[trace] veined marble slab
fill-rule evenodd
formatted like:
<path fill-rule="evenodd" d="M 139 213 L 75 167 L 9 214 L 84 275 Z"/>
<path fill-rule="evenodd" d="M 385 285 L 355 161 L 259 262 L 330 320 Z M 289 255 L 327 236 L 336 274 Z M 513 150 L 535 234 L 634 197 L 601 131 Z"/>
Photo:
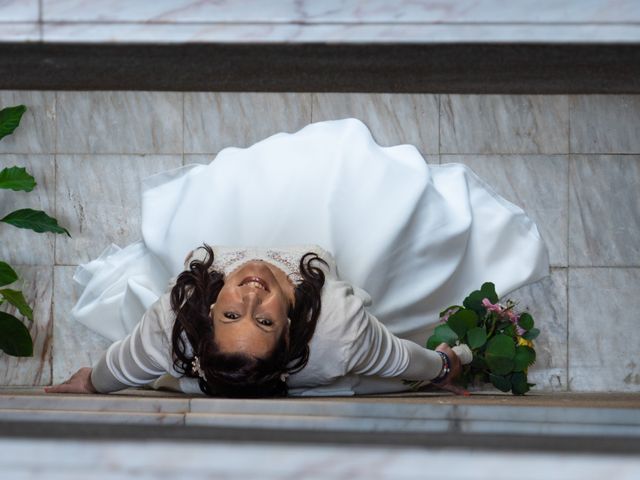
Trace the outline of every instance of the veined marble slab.
<path fill-rule="evenodd" d="M 267 480 L 303 479 L 308 480 L 342 479 L 419 480 L 427 475 L 431 478 L 453 478 L 461 480 L 513 480 L 515 474 L 519 480 L 557 479 L 570 480 L 600 480 L 615 475 L 616 480 L 636 480 L 640 467 L 640 459 L 635 456 L 524 452 L 498 452 L 475 449 L 447 448 L 430 449 L 410 447 L 394 448 L 383 446 L 316 445 L 293 443 L 267 444 L 248 441 L 239 443 L 191 441 L 171 442 L 154 440 L 146 441 L 27 439 L 0 439 L 0 462 L 8 478 L 41 479 L 44 471 L 51 480 L 150 478 L 170 478 L 174 480 L 191 480 L 195 478 L 222 478 L 230 480 L 262 479 Z"/>
<path fill-rule="evenodd" d="M 601 266 L 636 267 L 640 266 L 640 197 L 639 193 L 640 177 L 640 155 L 571 155 L 569 161 L 569 265 L 582 267 Z"/>
<path fill-rule="evenodd" d="M 37 22 L 39 18 L 39 0 L 2 0 L 0 3 L 0 22 Z M 0 33 L 4 27 L 0 23 Z"/>
<path fill-rule="evenodd" d="M 566 154 L 569 150 L 569 116 L 568 97 L 564 95 L 470 95 L 452 94 L 440 96 L 440 153 L 481 154 Z"/>
<path fill-rule="evenodd" d="M 21 319 L 30 332 L 33 342 L 33 357 L 12 357 L 0 351 L 0 385 L 50 385 L 52 374 L 52 337 L 54 325 L 52 313 L 53 277 L 53 266 L 26 266 L 12 265 L 20 277 L 18 282 L 7 287 L 22 290 L 27 301 L 33 310 L 33 322 L 23 318 L 20 314 L 15 316 Z M 16 315 L 15 308 L 3 304 L 2 309 Z"/>
<path fill-rule="evenodd" d="M 353 44 L 376 43 L 449 43 L 465 42 L 484 43 L 637 43 L 640 39 L 640 25 L 497 25 L 439 24 L 336 24 L 314 25 L 262 23 L 252 24 L 227 24 L 223 23 L 183 24 L 116 23 L 102 24 L 75 22 L 44 23 L 42 36 L 44 42 L 123 43 L 198 43 L 202 42 L 219 43 L 348 43 Z M 0 41 L 38 40 L 38 31 L 32 32 L 23 26 L 24 31 L 17 29 L 17 33 L 7 32 L 0 34 Z"/>
<path fill-rule="evenodd" d="M 12 134 L 0 139 L 0 153 L 22 153 L 51 154 L 56 152 L 56 92 L 50 91 L 16 90 L 0 90 L 0 108 L 24 104 L 27 109 L 23 115 L 19 126 Z"/>
<path fill-rule="evenodd" d="M 501 0 L 461 0 L 445 2 L 437 0 L 399 0 L 392 2 L 381 0 L 282 0 L 268 2 L 261 0 L 219 0 L 215 2 L 206 2 L 194 0 L 162 0 L 150 1 L 113 0 L 97 2 L 90 0 L 42 0 L 42 17 L 45 22 L 58 21 L 110 21 L 179 23 L 183 22 L 288 23 L 378 23 L 382 22 L 403 23 L 459 22 L 470 23 L 567 23 L 567 18 L 573 23 L 624 23 L 640 21 L 640 8 L 635 0 L 587 0 L 559 2 L 555 0 L 520 0 L 516 2 L 505 2 Z"/>
<path fill-rule="evenodd" d="M 638 329 L 638 318 L 636 312 L 640 311 L 640 268 L 569 268 L 569 309 L 568 364 L 569 386 L 571 391 L 630 392 L 640 392 L 640 354 L 638 348 L 640 344 L 640 333 Z"/>
<path fill-rule="evenodd" d="M 55 170 L 54 155 L 0 154 L 0 170 L 6 167 L 24 167 L 34 178 L 37 184 L 31 192 L 0 190 L 0 218 L 12 211 L 27 208 L 44 211 L 51 216 L 55 216 Z M 54 265 L 54 248 L 56 233 L 37 233 L 28 229 L 18 228 L 4 224 L 1 226 L 0 260 L 13 264 L 22 265 Z M 65 226 L 63 221 L 60 225 Z"/>
<path fill-rule="evenodd" d="M 52 344 L 52 361 L 53 369 L 51 382 L 55 384 L 65 381 L 80 368 L 90 366 L 97 362 L 104 351 L 111 343 L 110 341 L 71 319 L 69 313 L 78 298 L 78 293 L 72 281 L 72 277 L 76 267 L 72 266 L 55 266 L 54 271 L 54 277 L 55 285 L 53 311 L 54 322 Z"/>
<path fill-rule="evenodd" d="M 247 147 L 276 133 L 283 132 L 295 133 L 311 121 L 311 95 L 307 93 L 241 92 L 185 92 L 184 97 L 184 152 L 197 154 L 202 153 L 217 153 L 225 147 Z"/>

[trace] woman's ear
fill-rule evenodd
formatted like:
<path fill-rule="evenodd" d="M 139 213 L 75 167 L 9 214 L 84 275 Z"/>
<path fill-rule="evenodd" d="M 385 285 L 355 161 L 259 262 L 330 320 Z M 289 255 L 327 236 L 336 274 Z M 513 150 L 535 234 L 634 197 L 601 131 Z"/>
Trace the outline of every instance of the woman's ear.
<path fill-rule="evenodd" d="M 213 320 L 214 312 L 215 302 L 210 305 L 209 315 Z"/>

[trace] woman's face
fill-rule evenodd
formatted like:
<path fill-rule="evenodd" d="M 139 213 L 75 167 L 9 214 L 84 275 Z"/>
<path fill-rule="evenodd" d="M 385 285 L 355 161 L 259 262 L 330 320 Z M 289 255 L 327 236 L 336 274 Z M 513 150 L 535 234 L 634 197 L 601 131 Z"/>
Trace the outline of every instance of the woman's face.
<path fill-rule="evenodd" d="M 213 320 L 216 343 L 221 351 L 227 353 L 244 353 L 259 358 L 265 358 L 270 354 L 284 330 L 288 340 L 289 323 L 287 313 L 294 300 L 294 287 L 284 272 L 268 262 L 260 261 L 250 261 L 228 275 L 215 303 L 209 312 Z"/>

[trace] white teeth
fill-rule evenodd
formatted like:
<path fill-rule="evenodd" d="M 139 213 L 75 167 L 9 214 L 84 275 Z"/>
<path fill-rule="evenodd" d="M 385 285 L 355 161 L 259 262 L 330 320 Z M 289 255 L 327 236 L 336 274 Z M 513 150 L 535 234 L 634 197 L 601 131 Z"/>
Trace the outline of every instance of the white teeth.
<path fill-rule="evenodd" d="M 255 288 L 259 288 L 263 290 L 264 290 L 264 287 L 258 282 L 254 281 L 251 281 L 247 282 L 243 285 L 250 285 L 254 287 Z"/>

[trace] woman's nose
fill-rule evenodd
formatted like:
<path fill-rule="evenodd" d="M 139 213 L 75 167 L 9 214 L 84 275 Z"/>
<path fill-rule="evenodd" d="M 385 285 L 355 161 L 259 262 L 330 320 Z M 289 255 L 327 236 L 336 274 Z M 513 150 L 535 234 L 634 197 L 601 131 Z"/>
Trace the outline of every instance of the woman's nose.
<path fill-rule="evenodd" d="M 243 292 L 243 300 L 250 306 L 259 305 L 262 301 L 262 297 L 261 292 L 255 289 L 248 289 Z"/>

